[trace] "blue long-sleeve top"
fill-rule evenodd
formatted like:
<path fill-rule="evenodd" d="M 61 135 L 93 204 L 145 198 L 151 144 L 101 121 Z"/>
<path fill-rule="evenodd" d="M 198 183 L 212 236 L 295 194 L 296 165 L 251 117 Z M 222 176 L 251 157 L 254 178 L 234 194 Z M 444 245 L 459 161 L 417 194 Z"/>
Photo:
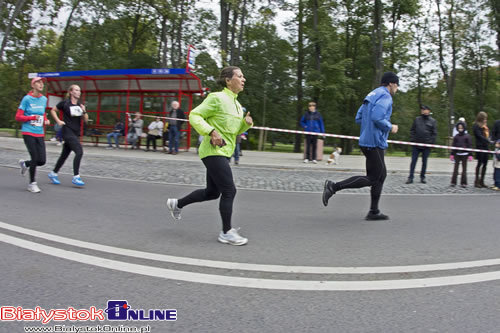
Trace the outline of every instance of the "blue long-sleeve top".
<path fill-rule="evenodd" d="M 316 111 L 312 112 L 308 110 L 302 117 L 300 121 L 300 125 L 305 131 L 319 133 L 325 133 L 324 124 L 323 119 L 320 113 Z"/>
<path fill-rule="evenodd" d="M 364 100 L 356 115 L 355 122 L 361 125 L 359 145 L 363 147 L 368 147 L 386 149 L 388 146 L 387 141 L 392 125 L 390 118 L 392 114 L 392 106 L 393 102 L 392 97 L 386 87 L 381 86 L 369 93 Z"/>

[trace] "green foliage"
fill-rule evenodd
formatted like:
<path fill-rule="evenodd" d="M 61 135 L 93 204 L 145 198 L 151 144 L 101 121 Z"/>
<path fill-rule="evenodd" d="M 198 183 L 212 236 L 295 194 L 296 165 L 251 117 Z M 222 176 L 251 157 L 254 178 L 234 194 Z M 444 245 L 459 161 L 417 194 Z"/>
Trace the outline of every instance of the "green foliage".
<path fill-rule="evenodd" d="M 215 82 L 220 70 L 221 41 L 219 16 L 199 0 L 130 0 L 80 0 L 32 1 L 28 0 L 17 17 L 13 17 L 15 1 L 5 1 L 1 11 L 0 30 L 5 31 L 12 17 L 11 32 L 0 65 L 0 127 L 15 127 L 14 115 L 20 100 L 30 88 L 27 76 L 29 72 L 55 71 L 64 45 L 66 49 L 58 70 L 83 70 L 129 68 L 184 67 L 187 45 L 192 44 L 199 50 L 196 73 L 204 86 L 215 92 L 220 89 Z M 353 122 L 356 112 L 363 99 L 372 88 L 374 80 L 373 31 L 373 2 L 360 0 L 325 0 L 309 1 L 301 0 L 304 7 L 304 95 L 300 105 L 305 111 L 308 100 L 315 99 L 324 118 L 327 132 L 359 136 L 359 127 Z M 282 36 L 274 24 L 281 8 L 297 12 L 297 1 L 273 0 L 259 1 L 225 0 L 229 5 L 229 43 L 228 58 L 232 53 L 247 79 L 244 92 L 238 97 L 253 117 L 256 125 L 295 129 L 297 104 L 297 23 L 293 18 L 284 24 L 289 36 Z M 411 124 L 419 112 L 418 99 L 430 106 L 438 123 L 438 144 L 447 142 L 449 100 L 437 58 L 435 16 L 429 0 L 383 0 L 384 41 L 383 70 L 396 70 L 407 90 L 398 92 L 394 99 L 393 122 L 399 125 L 400 132 L 390 138 L 408 141 Z M 492 42 L 496 29 L 493 8 L 487 0 L 455 2 L 456 30 L 459 57 L 454 98 L 455 118 L 463 116 L 471 126 L 478 111 L 487 111 L 490 123 L 500 118 L 498 50 Z M 277 133 L 267 133 L 267 141 L 284 150 L 290 149 L 295 136 Z M 346 152 L 356 148 L 351 142 L 327 138 L 326 146 L 343 145 Z M 76 5 L 73 19 L 52 25 L 59 13 L 68 13 Z M 423 45 L 419 75 L 416 53 L 417 41 Z M 446 24 L 442 26 L 445 43 L 451 41 L 450 27 Z M 442 1 L 443 13 L 449 8 L 452 0 Z M 257 146 L 256 131 L 248 144 Z M 199 104 L 203 98 L 195 98 L 194 105 Z M 137 100 L 132 108 L 140 108 Z M 445 65 L 452 68 L 447 57 Z M 109 124 L 115 120 L 110 114 Z M 406 151 L 406 147 L 392 147 Z M 245 24 L 240 26 L 242 16 Z"/>

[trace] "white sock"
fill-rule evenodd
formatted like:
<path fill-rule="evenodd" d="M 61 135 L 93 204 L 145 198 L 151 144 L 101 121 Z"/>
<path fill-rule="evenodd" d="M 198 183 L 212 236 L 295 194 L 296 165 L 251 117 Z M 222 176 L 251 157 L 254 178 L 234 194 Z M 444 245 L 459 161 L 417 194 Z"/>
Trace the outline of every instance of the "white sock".
<path fill-rule="evenodd" d="M 80 177 L 79 173 L 78 175 L 74 175 L 73 178 L 79 178 Z"/>

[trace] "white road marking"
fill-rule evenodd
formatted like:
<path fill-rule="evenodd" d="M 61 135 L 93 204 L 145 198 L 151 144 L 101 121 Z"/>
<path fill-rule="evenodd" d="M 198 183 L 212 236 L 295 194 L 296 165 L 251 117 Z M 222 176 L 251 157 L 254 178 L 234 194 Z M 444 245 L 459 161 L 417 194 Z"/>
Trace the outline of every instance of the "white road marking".
<path fill-rule="evenodd" d="M 500 271 L 453 276 L 400 280 L 354 281 L 316 281 L 294 280 L 283 280 L 248 278 L 218 275 L 181 271 L 135 264 L 87 255 L 60 249 L 6 235 L 0 233 L 0 241 L 37 252 L 60 258 L 113 270 L 154 277 L 197 283 L 237 287 L 280 290 L 323 291 L 355 291 L 408 289 L 456 285 L 500 280 Z"/>
<path fill-rule="evenodd" d="M 259 264 L 219 261 L 175 256 L 145 252 L 115 247 L 82 241 L 50 234 L 37 231 L 5 223 L 0 221 L 0 228 L 59 243 L 102 252 L 143 259 L 150 260 L 203 267 L 224 269 L 282 273 L 317 274 L 377 274 L 400 273 L 409 273 L 422 272 L 476 268 L 488 266 L 500 265 L 500 259 L 491 259 L 449 263 L 417 265 L 396 266 L 362 267 L 330 267 L 298 266 Z"/>

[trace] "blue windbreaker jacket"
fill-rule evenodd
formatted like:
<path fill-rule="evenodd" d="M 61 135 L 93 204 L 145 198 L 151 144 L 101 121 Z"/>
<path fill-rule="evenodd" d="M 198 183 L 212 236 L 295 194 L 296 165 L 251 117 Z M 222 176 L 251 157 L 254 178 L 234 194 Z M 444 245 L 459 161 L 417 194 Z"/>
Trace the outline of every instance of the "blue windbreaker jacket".
<path fill-rule="evenodd" d="M 306 111 L 304 115 L 301 117 L 300 124 L 301 126 L 305 131 L 319 133 L 325 133 L 324 122 L 322 117 L 320 113 L 317 111 L 316 112 Z"/>
<path fill-rule="evenodd" d="M 392 113 L 392 97 L 386 87 L 381 86 L 369 93 L 365 98 L 363 103 L 358 111 L 355 119 L 356 123 L 361 124 L 359 146 L 386 149 L 388 146 L 387 141 L 389 133 L 392 127 L 390 120 Z"/>

